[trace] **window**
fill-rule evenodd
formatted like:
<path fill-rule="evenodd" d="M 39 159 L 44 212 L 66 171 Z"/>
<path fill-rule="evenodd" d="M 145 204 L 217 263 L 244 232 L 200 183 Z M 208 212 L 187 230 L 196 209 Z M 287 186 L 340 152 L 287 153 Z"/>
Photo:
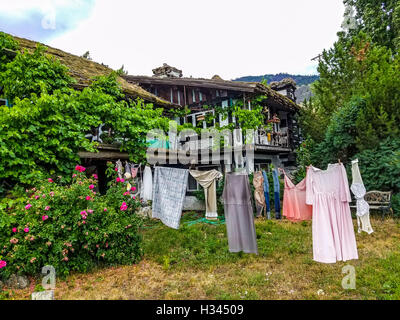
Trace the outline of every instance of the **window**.
<path fill-rule="evenodd" d="M 199 101 L 202 101 L 203 99 L 202 94 L 203 93 L 199 92 Z"/>
<path fill-rule="evenodd" d="M 173 90 L 171 87 L 170 92 L 170 102 L 173 103 Z"/>
<path fill-rule="evenodd" d="M 177 92 L 178 101 L 178 105 L 180 105 L 181 104 L 180 91 Z"/>

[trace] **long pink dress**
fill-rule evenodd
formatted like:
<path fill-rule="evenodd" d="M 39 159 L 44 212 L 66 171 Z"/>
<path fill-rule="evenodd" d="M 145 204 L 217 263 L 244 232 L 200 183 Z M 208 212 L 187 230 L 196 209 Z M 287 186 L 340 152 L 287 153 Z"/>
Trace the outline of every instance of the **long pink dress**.
<path fill-rule="evenodd" d="M 284 176 L 284 184 L 285 186 L 283 200 L 283 214 L 289 221 L 296 222 L 306 220 L 311 220 L 312 216 L 312 206 L 307 204 L 306 203 L 306 179 L 304 179 L 296 185 L 288 178 L 286 174 Z"/>
<path fill-rule="evenodd" d="M 358 259 L 358 255 L 353 223 L 349 205 L 351 198 L 346 172 L 342 163 L 329 165 L 327 170 L 321 170 L 311 166 L 307 169 L 306 184 L 306 203 L 313 206 L 312 234 L 313 236 L 313 259 L 318 262 L 327 263 L 334 263 L 337 261 L 345 261 L 354 259 Z"/>

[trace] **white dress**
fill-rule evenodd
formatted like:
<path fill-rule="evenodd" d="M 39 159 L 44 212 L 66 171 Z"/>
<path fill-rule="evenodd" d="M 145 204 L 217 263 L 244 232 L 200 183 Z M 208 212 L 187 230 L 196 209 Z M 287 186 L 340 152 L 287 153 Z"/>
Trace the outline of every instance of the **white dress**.
<path fill-rule="evenodd" d="M 358 159 L 352 161 L 352 184 L 350 188 L 356 199 L 356 203 L 357 211 L 356 213 L 358 226 L 358 233 L 361 233 L 361 231 L 365 231 L 370 235 L 373 231 L 370 221 L 369 210 L 369 204 L 363 199 L 366 193 L 366 189 L 363 183 L 359 169 L 358 164 Z"/>
<path fill-rule="evenodd" d="M 151 200 L 153 199 L 152 194 L 153 185 L 151 168 L 148 166 L 146 166 L 144 170 L 143 177 L 143 181 L 141 191 L 141 199 L 145 201 Z"/>

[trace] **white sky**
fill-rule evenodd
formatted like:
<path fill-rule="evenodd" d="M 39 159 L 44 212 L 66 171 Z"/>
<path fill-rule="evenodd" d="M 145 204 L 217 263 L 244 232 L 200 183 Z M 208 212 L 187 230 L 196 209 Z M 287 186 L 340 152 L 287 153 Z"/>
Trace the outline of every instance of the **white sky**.
<path fill-rule="evenodd" d="M 296 74 L 315 74 L 316 63 L 309 60 L 333 45 L 343 20 L 344 6 L 341 0 L 213 0 L 194 1 L 190 0 L 97 0 L 88 18 L 79 22 L 75 28 L 44 42 L 49 45 L 80 56 L 88 50 L 94 61 L 102 62 L 115 69 L 120 68 L 123 63 L 129 74 L 142 75 L 152 75 L 152 69 L 161 66 L 164 62 L 183 70 L 184 76 L 203 77 L 209 78 L 216 73 L 226 80 L 242 76 L 284 72 Z M 15 4 L 20 2 L 29 3 L 25 0 L 14 0 Z M 42 4 L 50 5 L 48 0 Z"/>

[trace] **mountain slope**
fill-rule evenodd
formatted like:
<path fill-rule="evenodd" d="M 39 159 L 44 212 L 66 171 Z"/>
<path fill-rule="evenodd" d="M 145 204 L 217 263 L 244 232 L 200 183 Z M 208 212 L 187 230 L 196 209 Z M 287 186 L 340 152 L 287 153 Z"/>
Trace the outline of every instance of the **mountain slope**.
<path fill-rule="evenodd" d="M 280 81 L 284 79 L 285 78 L 291 78 L 295 80 L 297 84 L 298 87 L 310 84 L 319 79 L 319 75 L 295 75 L 284 73 L 280 73 L 278 74 L 269 74 L 257 76 L 246 76 L 235 79 L 233 81 L 259 82 L 263 79 L 267 79 L 268 83 L 275 81 Z"/>

